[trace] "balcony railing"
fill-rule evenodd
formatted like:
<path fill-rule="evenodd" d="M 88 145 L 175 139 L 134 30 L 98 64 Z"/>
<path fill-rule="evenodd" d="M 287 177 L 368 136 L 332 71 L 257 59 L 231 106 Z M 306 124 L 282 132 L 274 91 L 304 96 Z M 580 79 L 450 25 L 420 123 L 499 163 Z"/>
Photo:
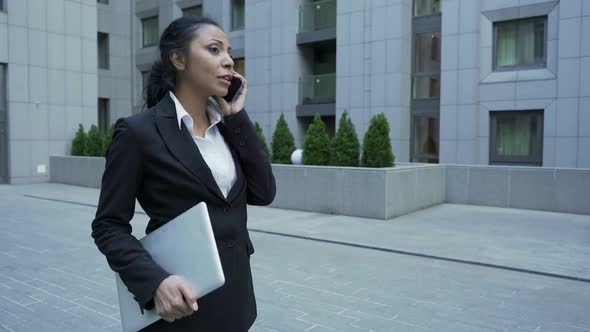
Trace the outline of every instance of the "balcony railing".
<path fill-rule="evenodd" d="M 329 28 L 336 27 L 336 0 L 323 0 L 310 3 L 303 3 L 300 7 L 299 17 L 300 21 L 299 32 L 309 32 Z"/>
<path fill-rule="evenodd" d="M 299 105 L 314 104 L 335 103 L 336 95 L 336 74 L 327 74 L 323 75 L 316 75 L 300 78 L 299 83 Z"/>

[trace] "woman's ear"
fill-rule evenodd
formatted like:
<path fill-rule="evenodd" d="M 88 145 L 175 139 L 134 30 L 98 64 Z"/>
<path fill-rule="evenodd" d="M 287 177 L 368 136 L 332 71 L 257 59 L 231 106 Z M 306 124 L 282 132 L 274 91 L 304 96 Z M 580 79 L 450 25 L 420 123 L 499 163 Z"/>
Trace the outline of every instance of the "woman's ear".
<path fill-rule="evenodd" d="M 184 71 L 186 67 L 186 59 L 182 54 L 177 52 L 173 52 L 170 56 L 170 59 L 174 67 L 179 71 Z"/>

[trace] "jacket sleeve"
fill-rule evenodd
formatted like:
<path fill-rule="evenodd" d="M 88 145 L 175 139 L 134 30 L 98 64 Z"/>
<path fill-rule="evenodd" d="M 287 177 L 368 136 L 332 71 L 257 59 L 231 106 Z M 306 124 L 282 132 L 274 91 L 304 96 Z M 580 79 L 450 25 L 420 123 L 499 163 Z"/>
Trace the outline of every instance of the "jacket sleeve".
<path fill-rule="evenodd" d="M 130 222 L 134 214 L 136 194 L 142 180 L 142 164 L 140 146 L 136 140 L 125 118 L 120 118 L 115 125 L 111 143 L 108 148 L 105 155 L 106 159 L 97 211 L 91 225 L 92 229 L 92 237 L 100 252 L 104 254 L 111 269 L 119 274 L 120 278 L 135 297 L 143 314 L 145 309 L 152 309 L 154 305 L 153 296 L 160 283 L 171 274 L 166 271 L 152 259 L 151 255 L 143 248 L 141 242 L 131 234 L 132 228 Z"/>
<path fill-rule="evenodd" d="M 254 205 L 270 205 L 274 199 L 276 192 L 276 186 L 271 164 L 268 157 L 264 151 L 261 139 L 257 135 L 255 127 L 251 121 L 245 109 L 243 109 L 237 113 L 228 116 L 224 116 L 224 123 L 229 132 L 229 141 L 238 153 L 242 167 L 246 176 L 247 186 L 247 204 Z"/>

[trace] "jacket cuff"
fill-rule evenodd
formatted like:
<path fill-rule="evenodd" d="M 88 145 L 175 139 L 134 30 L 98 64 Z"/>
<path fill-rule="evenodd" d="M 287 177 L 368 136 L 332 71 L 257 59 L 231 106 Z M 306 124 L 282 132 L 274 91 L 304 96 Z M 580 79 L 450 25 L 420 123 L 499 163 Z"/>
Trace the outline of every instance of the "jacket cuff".
<path fill-rule="evenodd" d="M 163 280 L 172 274 L 164 270 L 160 270 L 158 276 L 153 278 L 148 282 L 144 288 L 144 292 L 137 297 L 137 296 L 134 297 L 138 304 L 140 308 L 142 315 L 144 314 L 144 310 L 152 310 L 155 306 L 154 295 L 155 297 L 155 292 Z"/>

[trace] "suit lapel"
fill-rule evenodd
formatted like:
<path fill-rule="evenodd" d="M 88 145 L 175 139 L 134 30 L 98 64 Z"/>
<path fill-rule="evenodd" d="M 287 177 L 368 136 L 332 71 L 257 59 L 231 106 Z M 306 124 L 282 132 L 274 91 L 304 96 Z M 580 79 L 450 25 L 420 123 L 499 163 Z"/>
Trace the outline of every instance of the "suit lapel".
<path fill-rule="evenodd" d="M 243 175 L 244 174 L 239 161 L 240 160 L 237 154 L 234 150 L 228 138 L 228 131 L 223 122 L 220 122 L 216 125 L 219 131 L 224 138 L 232 155 L 235 166 L 236 174 L 237 178 L 236 181 L 230 190 L 227 197 L 227 201 L 231 203 L 235 199 L 237 194 L 241 191 L 242 187 L 245 182 Z"/>
<path fill-rule="evenodd" d="M 226 200 L 220 190 L 208 166 L 202 156 L 190 133 L 182 121 L 181 128 L 179 131 L 174 103 L 168 93 L 156 106 L 155 119 L 156 125 L 166 145 L 173 156 L 202 183 L 212 192 L 222 200 Z"/>

